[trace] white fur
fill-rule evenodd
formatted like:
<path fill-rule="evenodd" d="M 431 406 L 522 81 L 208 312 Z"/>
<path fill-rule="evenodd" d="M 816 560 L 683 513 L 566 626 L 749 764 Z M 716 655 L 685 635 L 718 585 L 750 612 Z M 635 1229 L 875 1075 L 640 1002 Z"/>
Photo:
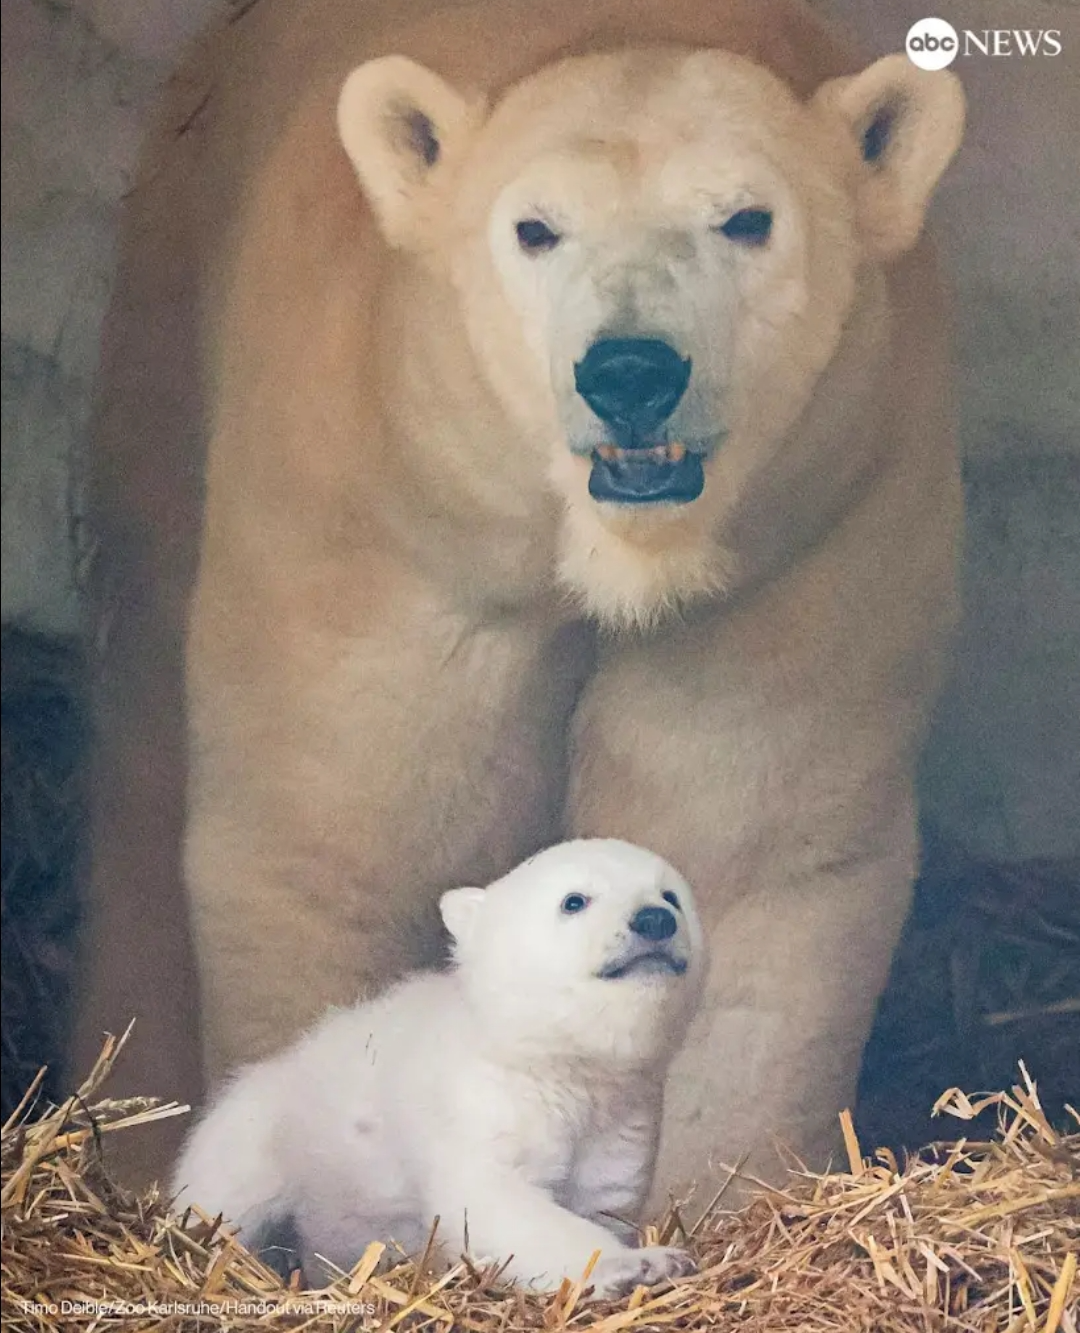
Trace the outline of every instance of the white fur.
<path fill-rule="evenodd" d="M 375 1000 L 333 1012 L 285 1053 L 241 1071 L 195 1130 L 178 1164 L 173 1188 L 212 1213 L 222 1212 L 252 1244 L 274 1221 L 294 1220 L 309 1272 L 316 1254 L 347 1270 L 372 1240 L 396 1241 L 407 1253 L 422 1248 L 435 1215 L 448 1251 L 510 1259 L 509 1276 L 540 1287 L 580 1277 L 594 1250 L 603 1252 L 591 1282 L 608 1295 L 689 1270 L 687 1255 L 668 1247 L 632 1249 L 615 1237 L 613 1217 L 633 1219 L 649 1190 L 658 1138 L 664 1075 L 696 1006 L 705 957 L 702 936 L 687 883 L 661 858 L 624 842 L 596 840 L 567 843 L 542 852 L 487 889 L 453 889 L 442 898 L 442 914 L 455 943 L 455 964 L 447 973 L 415 975 Z M 615 979 L 597 976 L 606 965 L 658 946 L 686 965 L 682 974 L 646 967 Z M 661 947 L 632 933 L 628 924 L 641 907 L 668 905 L 678 930 Z M 586 895 L 589 906 L 573 914 L 561 909 L 567 894 Z"/>

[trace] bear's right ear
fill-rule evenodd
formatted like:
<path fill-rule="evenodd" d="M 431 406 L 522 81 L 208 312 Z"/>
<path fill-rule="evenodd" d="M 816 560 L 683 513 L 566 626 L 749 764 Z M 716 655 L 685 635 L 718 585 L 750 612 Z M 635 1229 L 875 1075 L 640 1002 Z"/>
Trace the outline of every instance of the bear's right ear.
<path fill-rule="evenodd" d="M 472 932 L 479 909 L 485 898 L 485 892 L 482 888 L 466 887 L 445 891 L 440 900 L 440 911 L 444 924 L 457 945 L 465 945 Z"/>
<path fill-rule="evenodd" d="M 435 222 L 438 188 L 458 161 L 486 114 L 486 101 L 480 94 L 465 96 L 428 69 L 402 56 L 390 56 L 367 62 L 350 73 L 339 96 L 337 118 L 339 136 L 389 243 L 409 249 L 421 245 L 429 220 Z"/>

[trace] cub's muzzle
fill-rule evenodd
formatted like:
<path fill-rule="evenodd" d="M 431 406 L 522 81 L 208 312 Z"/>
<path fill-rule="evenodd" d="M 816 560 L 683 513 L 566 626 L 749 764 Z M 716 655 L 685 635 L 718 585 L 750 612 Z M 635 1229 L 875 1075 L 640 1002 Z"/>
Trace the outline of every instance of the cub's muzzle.
<path fill-rule="evenodd" d="M 687 972 L 688 961 L 675 946 L 674 939 L 679 928 L 675 914 L 666 907 L 647 906 L 638 910 L 628 924 L 632 935 L 623 951 L 604 966 L 597 975 L 602 979 L 619 979 L 629 976 L 665 975 L 680 976 Z"/>

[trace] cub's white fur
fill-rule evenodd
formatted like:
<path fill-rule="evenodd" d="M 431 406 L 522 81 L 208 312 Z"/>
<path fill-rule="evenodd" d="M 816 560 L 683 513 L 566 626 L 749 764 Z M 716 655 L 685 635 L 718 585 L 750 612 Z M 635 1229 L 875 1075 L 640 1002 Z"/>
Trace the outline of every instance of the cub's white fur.
<path fill-rule="evenodd" d="M 657 1146 L 665 1072 L 696 1006 L 705 957 L 702 935 L 687 883 L 660 857 L 618 840 L 587 840 L 550 847 L 487 889 L 453 889 L 441 899 L 442 916 L 455 942 L 452 970 L 414 976 L 372 1001 L 332 1013 L 287 1052 L 241 1071 L 191 1136 L 176 1171 L 174 1189 L 211 1212 L 222 1212 L 253 1243 L 276 1221 L 293 1220 L 310 1278 L 316 1255 L 348 1269 L 371 1240 L 397 1241 L 408 1253 L 422 1248 L 435 1215 L 447 1250 L 510 1260 L 510 1277 L 544 1287 L 581 1275 L 594 1250 L 603 1252 L 591 1280 L 600 1293 L 613 1294 L 690 1270 L 686 1253 L 670 1247 L 631 1248 L 616 1236 L 617 1219 L 634 1218 L 649 1191 Z"/>

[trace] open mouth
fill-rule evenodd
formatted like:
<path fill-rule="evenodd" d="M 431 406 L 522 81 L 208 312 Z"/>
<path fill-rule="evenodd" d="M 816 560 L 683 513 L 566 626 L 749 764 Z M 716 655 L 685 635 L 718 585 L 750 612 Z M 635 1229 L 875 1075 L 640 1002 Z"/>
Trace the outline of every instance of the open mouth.
<path fill-rule="evenodd" d="M 680 976 L 687 971 L 687 963 L 685 959 L 678 958 L 663 950 L 653 950 L 607 964 L 597 975 L 602 979 L 619 979 L 629 976 L 665 975 Z"/>
<path fill-rule="evenodd" d="M 589 481 L 589 493 L 597 501 L 625 504 L 665 503 L 682 504 L 696 500 L 704 488 L 703 457 L 678 441 L 651 446 L 624 448 L 608 443 L 597 446 L 592 453 L 592 468 Z"/>

